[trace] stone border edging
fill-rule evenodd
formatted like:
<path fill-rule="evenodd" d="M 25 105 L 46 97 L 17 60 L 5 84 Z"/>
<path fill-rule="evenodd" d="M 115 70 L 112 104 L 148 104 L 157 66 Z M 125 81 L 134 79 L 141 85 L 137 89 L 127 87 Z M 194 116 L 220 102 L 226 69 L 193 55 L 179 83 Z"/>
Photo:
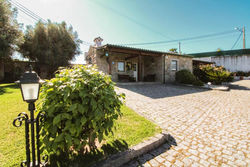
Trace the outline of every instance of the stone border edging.
<path fill-rule="evenodd" d="M 94 165 L 93 167 L 118 167 L 123 165 L 133 159 L 154 149 L 158 147 L 164 143 L 169 139 L 169 135 L 163 132 L 161 133 L 156 135 L 147 140 L 132 147 L 130 149 L 123 152 L 120 152 L 109 157 L 109 158 Z"/>

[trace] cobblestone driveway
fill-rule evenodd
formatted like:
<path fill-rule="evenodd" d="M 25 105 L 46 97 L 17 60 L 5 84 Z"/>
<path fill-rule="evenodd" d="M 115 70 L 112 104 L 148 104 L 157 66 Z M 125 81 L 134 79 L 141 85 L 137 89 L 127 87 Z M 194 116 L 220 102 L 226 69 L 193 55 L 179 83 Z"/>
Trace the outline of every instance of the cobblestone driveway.
<path fill-rule="evenodd" d="M 148 153 L 125 165 L 126 166 L 186 166 L 250 166 L 250 103 L 250 80 L 236 82 L 230 91 L 215 91 L 192 88 L 167 85 L 147 85 L 125 86 L 120 86 L 119 91 L 126 93 L 126 104 L 131 108 L 147 118 L 151 120 L 167 131 L 172 136 L 176 143 L 176 147 L 170 143 L 165 144 L 156 150 Z"/>

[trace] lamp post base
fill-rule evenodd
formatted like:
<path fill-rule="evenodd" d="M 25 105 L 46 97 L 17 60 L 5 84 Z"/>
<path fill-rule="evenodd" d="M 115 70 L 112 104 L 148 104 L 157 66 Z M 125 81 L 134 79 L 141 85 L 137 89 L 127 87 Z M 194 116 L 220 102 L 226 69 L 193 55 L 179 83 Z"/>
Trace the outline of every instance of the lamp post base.
<path fill-rule="evenodd" d="M 25 113 L 24 112 L 19 114 L 17 118 L 14 119 L 13 124 L 15 127 L 19 127 L 22 126 L 24 120 L 25 124 L 25 130 L 26 150 L 26 161 L 24 161 L 21 163 L 21 167 L 45 167 L 48 163 L 48 156 L 46 155 L 45 154 L 42 158 L 43 162 L 41 162 L 40 153 L 40 149 L 39 151 L 40 146 L 39 143 L 39 139 L 40 135 L 39 134 L 40 128 L 40 124 L 44 122 L 45 116 L 46 115 L 42 112 L 39 112 L 36 118 L 34 120 L 34 116 L 33 109 L 31 112 L 31 119 L 29 119 L 29 116 Z M 30 135 L 29 131 L 31 130 L 31 143 L 30 140 Z M 32 161 L 31 158 L 31 153 L 30 148 L 31 146 L 32 154 Z M 29 104 L 29 109 L 31 109 L 30 105 Z M 31 108 L 34 109 L 33 107 Z M 36 132 L 35 130 L 36 128 Z M 35 137 L 36 135 L 36 139 Z"/>

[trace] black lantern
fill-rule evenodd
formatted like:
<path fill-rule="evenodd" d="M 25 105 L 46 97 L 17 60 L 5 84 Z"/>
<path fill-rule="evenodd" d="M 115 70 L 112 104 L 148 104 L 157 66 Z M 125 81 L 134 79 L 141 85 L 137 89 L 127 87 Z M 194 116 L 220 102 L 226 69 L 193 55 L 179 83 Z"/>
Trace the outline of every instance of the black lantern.
<path fill-rule="evenodd" d="M 35 102 L 38 98 L 39 96 L 40 84 L 44 82 L 45 81 L 40 80 L 39 76 L 33 70 L 32 72 L 32 67 L 30 67 L 30 70 L 26 72 L 21 76 L 20 81 L 18 81 L 16 82 L 20 84 L 20 86 L 22 94 L 23 100 L 29 103 L 31 102 Z"/>
<path fill-rule="evenodd" d="M 38 99 L 39 95 L 40 86 L 44 81 L 40 80 L 39 76 L 33 71 L 32 72 L 32 68 L 30 65 L 30 70 L 26 72 L 21 76 L 20 81 L 16 82 L 20 84 L 20 87 L 23 99 L 25 101 L 30 105 L 28 105 L 28 109 L 30 112 L 30 120 L 28 115 L 24 112 L 20 113 L 16 119 L 14 119 L 13 124 L 16 127 L 20 127 L 22 124 L 24 120 L 25 124 L 25 129 L 26 151 L 26 156 L 27 160 L 22 162 L 21 165 L 23 167 L 25 166 L 30 167 L 37 167 L 44 166 L 47 164 L 47 160 L 48 160 L 47 156 L 44 156 L 43 159 L 45 162 L 41 163 L 40 152 L 39 137 L 40 125 L 44 120 L 44 113 L 40 112 L 38 113 L 36 118 L 34 118 L 35 102 Z M 31 147 L 32 158 L 31 160 L 30 149 L 30 145 Z M 31 135 L 30 137 L 29 131 L 31 131 Z M 30 140 L 31 138 L 31 142 L 30 144 Z"/>

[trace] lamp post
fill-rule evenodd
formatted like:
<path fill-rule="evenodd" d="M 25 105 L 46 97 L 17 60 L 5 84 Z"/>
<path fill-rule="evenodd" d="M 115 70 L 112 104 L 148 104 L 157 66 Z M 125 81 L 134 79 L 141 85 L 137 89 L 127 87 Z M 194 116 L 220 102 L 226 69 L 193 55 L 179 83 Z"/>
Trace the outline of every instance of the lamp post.
<path fill-rule="evenodd" d="M 16 127 L 20 127 L 22 124 L 24 120 L 25 124 L 25 129 L 26 151 L 26 161 L 23 161 L 21 164 L 22 167 L 26 166 L 29 167 L 38 167 L 47 165 L 48 157 L 44 155 L 43 160 L 46 161 L 42 163 L 41 161 L 39 145 L 39 137 L 40 125 L 44 120 L 44 116 L 45 116 L 43 112 L 38 113 L 36 118 L 34 118 L 35 102 L 38 99 L 39 95 L 40 86 L 43 81 L 41 80 L 40 79 L 38 75 L 33 70 L 32 72 L 32 68 L 30 65 L 30 70 L 26 72 L 21 76 L 20 81 L 17 81 L 20 85 L 23 100 L 28 103 L 28 109 L 30 112 L 30 120 L 28 115 L 24 112 L 20 113 L 17 118 L 14 119 L 13 124 Z M 30 147 L 31 145 L 32 161 L 31 160 L 30 151 Z M 29 131 L 31 131 L 31 135 L 30 137 Z M 30 144 L 30 140 L 31 138 L 31 142 Z"/>

